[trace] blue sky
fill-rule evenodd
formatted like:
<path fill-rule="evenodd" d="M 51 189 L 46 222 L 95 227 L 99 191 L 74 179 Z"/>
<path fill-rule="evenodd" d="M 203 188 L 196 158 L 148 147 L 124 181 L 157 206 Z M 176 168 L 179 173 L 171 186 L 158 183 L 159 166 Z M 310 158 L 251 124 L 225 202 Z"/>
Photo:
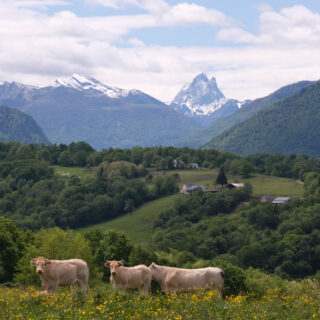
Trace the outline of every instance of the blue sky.
<path fill-rule="evenodd" d="M 256 1 L 258 0 L 242 0 L 238 1 L 232 0 L 193 0 L 189 3 L 194 3 L 204 7 L 218 10 L 233 18 L 246 28 L 252 32 L 258 32 L 259 28 L 259 9 L 264 5 L 269 6 L 276 10 L 286 7 L 302 4 L 312 10 L 320 12 L 320 0 L 306 0 L 302 1 L 282 0 Z M 179 45 L 183 46 L 198 45 L 213 46 L 219 44 L 212 35 L 212 27 L 203 25 L 189 27 L 183 26 L 182 27 L 154 28 L 146 30 L 141 30 L 131 33 L 132 36 L 138 37 L 148 44 L 171 45 Z M 94 5 L 82 0 L 74 0 L 66 7 L 80 16 L 94 16 L 138 14 L 144 13 L 142 9 L 131 5 L 119 9 L 100 5 Z M 49 9 L 52 13 L 60 10 L 62 6 L 54 6 Z M 183 1 L 175 0 L 168 0 L 167 3 L 174 5 L 181 3 Z"/>
<path fill-rule="evenodd" d="M 191 80 L 198 72 L 205 72 L 216 77 L 220 86 L 228 97 L 242 99 L 258 97 L 267 94 L 283 85 L 305 79 L 320 79 L 320 0 L 268 0 L 264 1 L 248 0 L 92 0 L 1 0 L 0 9 L 0 81 L 13 80 L 38 85 L 46 85 L 52 83 L 57 77 L 67 77 L 74 73 L 93 76 L 108 84 L 126 88 L 137 88 L 166 101 L 170 101 L 183 84 Z"/>

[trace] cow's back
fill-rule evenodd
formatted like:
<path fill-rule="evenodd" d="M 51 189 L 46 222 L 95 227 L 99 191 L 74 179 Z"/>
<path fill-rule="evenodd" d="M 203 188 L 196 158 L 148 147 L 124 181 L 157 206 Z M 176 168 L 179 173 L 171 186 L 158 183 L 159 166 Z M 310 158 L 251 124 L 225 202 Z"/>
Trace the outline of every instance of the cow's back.
<path fill-rule="evenodd" d="M 111 275 L 111 282 L 116 284 L 120 284 L 123 285 L 128 288 L 137 288 L 141 287 L 144 283 L 150 284 L 152 279 L 152 275 L 150 270 L 147 266 L 143 265 L 136 265 L 138 266 L 130 267 L 120 267 L 120 271 L 117 276 L 118 277 L 112 277 Z"/>
<path fill-rule="evenodd" d="M 219 268 L 210 267 L 206 268 L 194 269 L 188 269 L 167 267 L 165 271 L 165 285 L 168 290 L 173 290 L 178 291 L 198 289 L 219 288 L 223 287 L 223 271 Z"/>
<path fill-rule="evenodd" d="M 89 271 L 87 263 L 83 260 L 79 259 L 71 259 L 67 260 L 51 260 L 50 268 L 51 272 L 55 277 L 61 285 L 66 284 L 72 284 L 81 281 L 88 281 Z"/>

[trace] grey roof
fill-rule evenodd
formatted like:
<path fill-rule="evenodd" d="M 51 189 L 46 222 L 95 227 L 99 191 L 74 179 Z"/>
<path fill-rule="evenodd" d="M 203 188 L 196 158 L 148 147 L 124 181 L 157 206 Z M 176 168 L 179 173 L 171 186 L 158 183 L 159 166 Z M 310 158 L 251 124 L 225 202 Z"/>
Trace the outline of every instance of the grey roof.
<path fill-rule="evenodd" d="M 272 202 L 274 204 L 285 204 L 289 202 L 291 198 L 289 197 L 279 197 L 275 198 Z"/>

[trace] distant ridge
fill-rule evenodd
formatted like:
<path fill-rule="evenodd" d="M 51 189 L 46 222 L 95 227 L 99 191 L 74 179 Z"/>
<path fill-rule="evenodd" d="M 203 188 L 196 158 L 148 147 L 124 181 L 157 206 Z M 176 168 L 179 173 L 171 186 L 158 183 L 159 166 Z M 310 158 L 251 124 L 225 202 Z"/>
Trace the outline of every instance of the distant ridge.
<path fill-rule="evenodd" d="M 29 116 L 18 110 L 2 106 L 0 106 L 0 141 L 15 141 L 23 143 L 32 144 L 49 144 L 49 141 L 46 137 L 41 129 L 31 116 Z"/>
<path fill-rule="evenodd" d="M 206 147 L 216 148 L 232 152 L 243 154 L 266 153 L 297 154 L 320 155 L 320 83 L 319 81 L 310 85 L 310 83 L 299 90 L 298 93 L 270 104 L 247 120 L 233 127 L 229 130 L 214 138 Z"/>

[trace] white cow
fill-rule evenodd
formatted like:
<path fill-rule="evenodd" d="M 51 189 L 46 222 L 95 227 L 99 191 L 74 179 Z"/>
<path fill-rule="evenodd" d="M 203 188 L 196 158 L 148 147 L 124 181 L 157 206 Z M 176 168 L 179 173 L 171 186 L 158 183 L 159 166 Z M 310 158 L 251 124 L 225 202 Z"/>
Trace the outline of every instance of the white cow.
<path fill-rule="evenodd" d="M 83 260 L 79 259 L 61 260 L 50 260 L 43 257 L 38 257 L 31 260 L 31 264 L 36 267 L 36 271 L 39 275 L 41 280 L 43 289 L 43 293 L 50 293 L 55 291 L 58 286 L 68 286 L 76 284 L 80 287 L 83 292 L 86 293 L 88 288 L 89 274 L 89 269 L 87 263 Z"/>
<path fill-rule="evenodd" d="M 172 267 L 162 266 L 152 263 L 149 267 L 152 273 L 152 278 L 160 284 L 162 291 L 167 293 L 172 292 L 186 291 L 190 291 L 200 289 L 216 289 L 221 297 L 222 297 L 224 285 L 224 271 L 219 268 L 211 267 L 195 269 L 185 269 Z"/>
<path fill-rule="evenodd" d="M 138 289 L 140 293 L 145 295 L 149 294 L 151 287 L 152 275 L 150 270 L 147 266 L 143 265 L 139 265 L 132 267 L 125 267 L 121 261 L 106 261 L 104 265 L 106 268 L 110 268 L 110 281 L 113 287 L 113 288 L 125 290 L 130 289 Z"/>

